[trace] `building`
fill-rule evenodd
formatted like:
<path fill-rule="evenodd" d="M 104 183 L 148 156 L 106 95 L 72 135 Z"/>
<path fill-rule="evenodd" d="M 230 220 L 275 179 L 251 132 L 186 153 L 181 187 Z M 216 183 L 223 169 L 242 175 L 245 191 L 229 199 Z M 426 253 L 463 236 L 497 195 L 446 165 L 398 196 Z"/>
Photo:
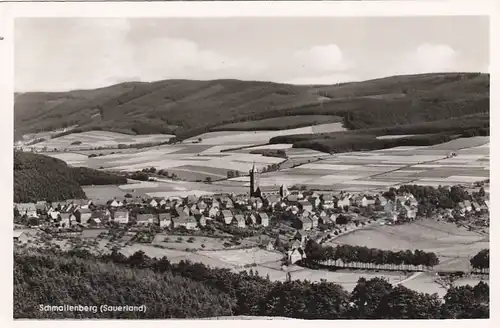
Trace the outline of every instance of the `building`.
<path fill-rule="evenodd" d="M 21 203 L 16 206 L 20 216 L 24 216 L 25 215 L 28 217 L 37 217 L 37 212 L 36 207 L 34 203 Z"/>
<path fill-rule="evenodd" d="M 250 180 L 250 196 L 253 197 L 261 197 L 260 182 L 260 174 L 256 168 L 255 169 L 255 164 L 254 164 L 249 172 Z"/>
<path fill-rule="evenodd" d="M 127 224 L 129 221 L 129 212 L 127 211 L 122 211 L 118 210 L 113 213 L 113 221 L 120 224 Z"/>
<path fill-rule="evenodd" d="M 267 214 L 268 213 L 262 212 L 259 213 L 259 218 L 258 223 L 263 226 L 265 227 L 269 226 L 269 218 Z"/>
<path fill-rule="evenodd" d="M 220 217 L 221 221 L 228 225 L 232 223 L 233 217 L 233 215 L 231 211 L 229 210 L 222 210 L 220 214 Z"/>
<path fill-rule="evenodd" d="M 286 185 L 284 184 L 280 186 L 280 191 L 279 189 L 280 197 L 282 198 L 286 198 L 290 193 Z"/>
<path fill-rule="evenodd" d="M 169 213 L 161 213 L 158 215 L 158 219 L 160 228 L 170 228 L 170 227 L 172 224 L 171 214 Z"/>
<path fill-rule="evenodd" d="M 197 227 L 197 222 L 195 218 L 191 216 L 186 216 L 182 217 L 172 218 L 173 226 L 173 228 L 185 227 L 188 230 L 195 230 Z"/>
<path fill-rule="evenodd" d="M 154 214 L 137 214 L 136 221 L 137 219 L 137 224 L 142 225 L 150 225 L 154 224 L 157 220 Z"/>
<path fill-rule="evenodd" d="M 246 226 L 246 224 L 244 216 L 240 214 L 238 214 L 234 216 L 234 220 L 239 228 L 245 228 Z"/>
<path fill-rule="evenodd" d="M 14 242 L 25 243 L 27 242 L 29 238 L 28 237 L 26 233 L 22 231 L 14 230 L 13 233 L 13 240 Z"/>
<path fill-rule="evenodd" d="M 296 219 L 295 223 L 295 227 L 298 229 L 305 230 L 303 231 L 311 230 L 313 227 L 313 221 L 307 216 L 300 216 Z"/>

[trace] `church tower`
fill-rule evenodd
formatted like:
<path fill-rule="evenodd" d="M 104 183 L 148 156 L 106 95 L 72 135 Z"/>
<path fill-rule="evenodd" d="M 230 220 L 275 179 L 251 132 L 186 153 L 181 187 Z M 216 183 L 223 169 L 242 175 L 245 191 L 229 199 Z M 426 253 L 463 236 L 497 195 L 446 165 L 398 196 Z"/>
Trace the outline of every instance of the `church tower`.
<path fill-rule="evenodd" d="M 253 164 L 252 168 L 249 172 L 250 180 L 250 197 L 261 197 L 261 193 L 259 184 L 260 180 L 260 174 L 257 169 L 256 171 L 255 164 Z"/>

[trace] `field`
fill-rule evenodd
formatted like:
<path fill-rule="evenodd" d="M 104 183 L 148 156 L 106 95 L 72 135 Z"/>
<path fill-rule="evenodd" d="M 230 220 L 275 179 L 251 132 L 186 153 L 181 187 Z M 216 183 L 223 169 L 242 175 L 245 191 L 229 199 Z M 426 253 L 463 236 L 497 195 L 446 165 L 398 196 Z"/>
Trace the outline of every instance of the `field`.
<path fill-rule="evenodd" d="M 345 131 L 346 130 L 339 121 L 336 123 L 331 123 L 308 126 L 299 128 L 267 131 L 237 131 L 237 134 L 233 131 L 225 131 L 209 132 L 187 140 L 188 143 L 198 140 L 198 137 L 202 139 L 201 144 L 206 145 L 224 145 L 243 144 L 252 145 L 268 143 L 270 139 L 277 136 L 301 134 L 319 133 Z"/>
<path fill-rule="evenodd" d="M 470 271 L 469 259 L 476 254 L 482 249 L 489 248 L 489 238 L 451 223 L 441 221 L 429 220 L 423 220 L 404 225 L 380 226 L 375 226 L 365 229 L 361 229 L 337 238 L 330 243 L 334 246 L 340 244 L 357 245 L 395 251 L 408 249 L 413 250 L 418 249 L 436 253 L 440 260 L 440 264 L 433 268 L 437 271 L 450 271 L 457 270 Z"/>
<path fill-rule="evenodd" d="M 265 119 L 261 120 L 240 122 L 219 126 L 213 131 L 243 131 L 266 130 L 280 130 L 297 128 L 306 126 L 330 123 L 341 122 L 342 118 L 338 116 L 322 115 L 304 115 L 300 116 L 289 116 Z"/>
<path fill-rule="evenodd" d="M 188 236 L 174 235 L 160 234 L 156 234 L 154 239 L 152 243 L 155 245 L 160 245 L 170 249 L 184 250 L 188 249 L 197 250 L 209 250 L 211 251 L 224 250 L 225 248 L 223 244 L 229 240 L 228 238 L 220 237 L 215 237 L 193 236 L 192 239 L 192 243 L 187 241 L 191 238 Z M 244 239 L 241 243 L 240 247 L 256 246 L 256 243 Z"/>
<path fill-rule="evenodd" d="M 475 137 L 455 140 L 434 146 L 408 147 L 399 147 L 374 151 L 340 153 L 331 155 L 308 149 L 292 148 L 285 144 L 256 146 L 259 141 L 246 141 L 239 132 L 209 132 L 203 142 L 194 144 L 189 142 L 173 145 L 165 145 L 136 150 L 127 149 L 122 152 L 92 158 L 78 152 L 46 153 L 47 155 L 62 159 L 71 165 L 127 171 L 134 171 L 152 167 L 165 170 L 170 174 L 174 174 L 183 181 L 174 181 L 165 178 L 154 184 L 142 184 L 134 186 L 122 186 L 122 190 L 138 189 L 142 193 L 161 197 L 166 196 L 181 196 L 185 194 L 210 194 L 220 192 L 244 192 L 248 187 L 248 177 L 244 177 L 254 164 L 260 170 L 274 164 L 280 164 L 280 170 L 261 174 L 260 184 L 262 189 L 267 191 L 276 190 L 282 184 L 304 186 L 321 190 L 347 191 L 356 192 L 379 191 L 405 184 L 417 184 L 435 186 L 441 185 L 464 184 L 489 179 L 489 137 Z M 288 159 L 263 156 L 259 154 L 248 154 L 253 149 L 267 149 L 282 149 L 287 153 Z M 243 177 L 226 180 L 228 171 L 238 171 Z M 257 131 L 257 133 L 280 133 L 284 131 Z M 212 184 L 201 183 L 208 178 L 212 180 Z M 447 158 L 452 151 L 458 156 Z M 230 140 L 236 140 L 237 144 L 231 144 Z M 220 152 L 230 148 L 239 149 Z M 306 127 L 304 131 L 314 127 Z"/>
<path fill-rule="evenodd" d="M 47 140 L 33 145 L 34 148 L 39 149 L 46 147 L 50 150 L 57 149 L 59 150 L 66 149 L 71 151 L 83 149 L 94 149 L 100 147 L 110 147 L 117 148 L 119 144 L 130 145 L 140 143 L 155 143 L 168 141 L 173 135 L 160 134 L 142 135 L 131 135 L 106 131 L 86 131 L 88 132 L 75 133 Z M 71 144 L 79 141 L 82 144 L 75 145 Z"/>

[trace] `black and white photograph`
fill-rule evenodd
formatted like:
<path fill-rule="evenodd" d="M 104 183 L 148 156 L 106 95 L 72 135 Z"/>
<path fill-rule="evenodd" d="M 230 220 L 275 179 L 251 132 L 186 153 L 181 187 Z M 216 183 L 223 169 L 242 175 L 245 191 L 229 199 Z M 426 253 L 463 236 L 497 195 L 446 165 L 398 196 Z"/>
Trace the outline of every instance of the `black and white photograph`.
<path fill-rule="evenodd" d="M 89 17 L 88 12 L 80 17 L 15 17 L 12 23 L 13 35 L 0 42 L 13 43 L 13 140 L 6 152 L 13 152 L 13 217 L 13 263 L 13 319 L 289 319 L 324 320 L 433 319 L 490 319 L 490 17 L 486 15 L 368 15 L 268 16 L 155 16 Z"/>

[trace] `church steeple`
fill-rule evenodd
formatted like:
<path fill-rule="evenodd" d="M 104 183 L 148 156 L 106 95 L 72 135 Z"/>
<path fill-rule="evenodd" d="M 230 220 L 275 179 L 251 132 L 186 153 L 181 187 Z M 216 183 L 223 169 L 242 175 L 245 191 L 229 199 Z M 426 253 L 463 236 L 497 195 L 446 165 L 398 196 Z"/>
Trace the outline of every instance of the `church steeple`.
<path fill-rule="evenodd" d="M 250 196 L 253 197 L 261 197 L 261 194 L 259 185 L 260 175 L 258 171 L 257 171 L 255 167 L 255 163 L 254 161 L 252 168 L 249 173 L 250 179 Z"/>

